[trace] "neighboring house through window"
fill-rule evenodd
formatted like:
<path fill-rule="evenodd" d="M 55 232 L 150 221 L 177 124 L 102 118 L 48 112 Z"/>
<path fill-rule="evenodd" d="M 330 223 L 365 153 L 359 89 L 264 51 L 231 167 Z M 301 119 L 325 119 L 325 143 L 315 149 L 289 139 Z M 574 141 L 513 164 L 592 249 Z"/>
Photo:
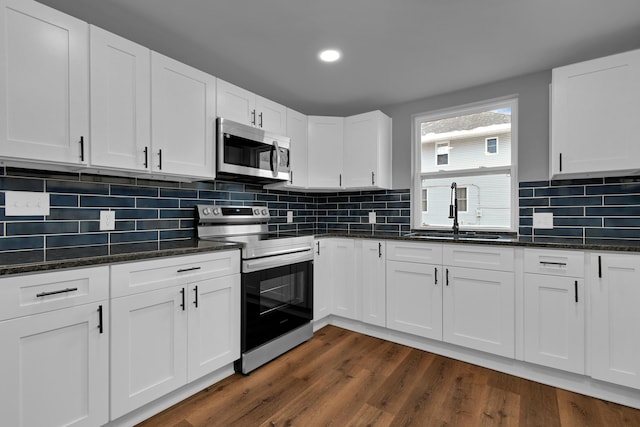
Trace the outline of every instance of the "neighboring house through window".
<path fill-rule="evenodd" d="M 503 98 L 414 116 L 414 126 L 412 156 L 414 174 L 412 178 L 412 208 L 411 229 L 449 229 L 453 225 L 449 215 L 451 184 L 456 181 L 460 229 L 472 230 L 517 231 L 517 98 Z"/>
<path fill-rule="evenodd" d="M 498 139 L 497 137 L 494 137 L 490 138 L 486 138 L 485 141 L 485 154 L 491 155 L 492 154 L 497 154 L 498 152 Z"/>

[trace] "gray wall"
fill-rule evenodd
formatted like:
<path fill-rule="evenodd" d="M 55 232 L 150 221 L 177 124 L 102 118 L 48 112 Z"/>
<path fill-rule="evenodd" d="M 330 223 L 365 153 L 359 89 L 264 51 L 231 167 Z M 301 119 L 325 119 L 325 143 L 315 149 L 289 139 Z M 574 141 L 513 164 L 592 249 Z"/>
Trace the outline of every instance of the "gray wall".
<path fill-rule="evenodd" d="M 519 100 L 518 136 L 518 181 L 532 181 L 548 179 L 549 134 L 549 85 L 551 81 L 551 71 L 548 70 L 459 91 L 387 107 L 382 110 L 393 119 L 393 187 L 397 189 L 410 188 L 412 115 L 516 94 Z"/>

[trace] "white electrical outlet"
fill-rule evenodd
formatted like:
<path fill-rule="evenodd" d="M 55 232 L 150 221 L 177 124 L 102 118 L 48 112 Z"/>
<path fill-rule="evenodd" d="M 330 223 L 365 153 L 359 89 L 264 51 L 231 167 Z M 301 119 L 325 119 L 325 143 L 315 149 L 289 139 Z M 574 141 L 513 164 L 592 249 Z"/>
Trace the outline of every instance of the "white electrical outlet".
<path fill-rule="evenodd" d="M 369 211 L 369 223 L 371 224 L 375 224 L 376 222 L 376 213 L 375 211 L 371 211 L 370 213 Z"/>
<path fill-rule="evenodd" d="M 532 224 L 534 229 L 553 229 L 553 213 L 549 212 L 533 212 L 533 222 Z"/>
<path fill-rule="evenodd" d="M 7 191 L 5 194 L 5 216 L 46 216 L 50 214 L 50 202 L 49 193 L 36 192 Z"/>
<path fill-rule="evenodd" d="M 101 231 L 106 230 L 114 230 L 115 228 L 115 211 L 100 211 L 100 229 Z"/>
<path fill-rule="evenodd" d="M 293 211 L 287 211 L 287 223 L 292 223 L 293 221 Z"/>

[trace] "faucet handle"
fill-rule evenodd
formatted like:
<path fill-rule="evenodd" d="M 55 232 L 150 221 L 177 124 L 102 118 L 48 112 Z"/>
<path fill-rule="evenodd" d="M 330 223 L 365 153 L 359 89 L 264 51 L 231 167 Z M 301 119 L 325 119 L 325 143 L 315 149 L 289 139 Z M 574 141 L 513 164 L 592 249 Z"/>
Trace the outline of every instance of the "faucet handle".
<path fill-rule="evenodd" d="M 453 204 L 450 204 L 449 209 L 449 219 L 454 219 L 455 217 L 455 208 Z"/>

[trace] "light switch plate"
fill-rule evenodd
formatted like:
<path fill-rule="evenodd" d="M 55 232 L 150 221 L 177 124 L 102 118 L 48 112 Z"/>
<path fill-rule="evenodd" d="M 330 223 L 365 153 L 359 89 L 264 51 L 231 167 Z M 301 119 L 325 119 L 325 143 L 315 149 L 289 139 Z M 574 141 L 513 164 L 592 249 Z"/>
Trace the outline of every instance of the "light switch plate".
<path fill-rule="evenodd" d="M 287 211 L 287 223 L 292 223 L 293 221 L 293 211 Z"/>
<path fill-rule="evenodd" d="M 370 212 L 369 213 L 369 223 L 371 224 L 375 224 L 376 222 L 376 212 L 374 211 Z"/>
<path fill-rule="evenodd" d="M 114 230 L 115 228 L 115 211 L 100 211 L 100 229 L 101 231 L 106 230 Z"/>
<path fill-rule="evenodd" d="M 49 193 L 39 192 L 6 191 L 5 196 L 5 216 L 46 216 L 50 214 L 50 202 Z"/>
<path fill-rule="evenodd" d="M 533 212 L 533 229 L 553 229 L 553 213 L 549 212 L 543 212 L 537 213 Z"/>

